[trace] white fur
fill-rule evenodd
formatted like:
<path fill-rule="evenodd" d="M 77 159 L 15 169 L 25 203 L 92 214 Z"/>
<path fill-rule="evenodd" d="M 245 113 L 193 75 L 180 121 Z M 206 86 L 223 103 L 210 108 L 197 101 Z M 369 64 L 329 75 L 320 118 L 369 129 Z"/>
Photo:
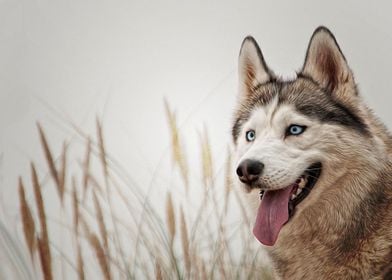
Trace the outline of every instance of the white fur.
<path fill-rule="evenodd" d="M 276 97 L 271 103 L 266 106 L 254 110 L 249 119 L 243 126 L 238 140 L 237 151 L 237 165 L 245 159 L 252 159 L 260 161 L 264 164 L 264 169 L 260 179 L 265 187 L 269 189 L 280 189 L 288 186 L 296 181 L 310 165 L 322 159 L 322 154 L 319 149 L 311 147 L 316 147 L 317 138 L 315 134 L 320 132 L 321 125 L 316 121 L 308 118 L 298 113 L 292 105 L 284 105 L 278 106 Z M 293 124 L 308 126 L 303 134 L 296 136 L 285 136 L 287 128 Z M 256 139 L 252 142 L 247 142 L 245 138 L 245 132 L 251 129 L 255 130 L 256 134 Z"/>

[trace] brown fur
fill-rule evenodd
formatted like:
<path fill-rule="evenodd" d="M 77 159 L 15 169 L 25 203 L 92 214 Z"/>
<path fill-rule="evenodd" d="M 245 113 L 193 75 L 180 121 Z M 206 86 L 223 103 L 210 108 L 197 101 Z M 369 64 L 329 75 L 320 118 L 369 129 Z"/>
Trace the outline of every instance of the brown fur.
<path fill-rule="evenodd" d="M 253 107 L 266 105 L 275 96 L 279 96 L 279 102 L 294 104 L 297 110 L 318 119 L 322 122 L 330 122 L 333 127 L 325 140 L 329 159 L 323 162 L 323 171 L 315 187 L 307 198 L 297 206 L 295 214 L 281 230 L 276 244 L 268 249 L 279 277 L 283 279 L 392 279 L 392 138 L 386 128 L 361 101 L 351 72 L 332 34 L 325 28 L 318 28 L 312 37 L 302 71 L 294 81 L 269 81 L 251 89 L 236 111 L 233 131 L 234 143 L 239 136 L 241 126 L 247 119 Z M 256 84 L 252 79 L 257 76 L 252 70 L 250 75 L 244 78 L 246 86 Z M 301 107 L 310 105 L 306 110 Z M 263 66 L 267 67 L 263 59 Z"/>
<path fill-rule="evenodd" d="M 374 184 L 360 183 L 354 186 L 350 177 L 346 177 L 339 180 L 334 188 L 330 188 L 322 194 L 322 199 L 302 211 L 301 215 L 294 216 L 292 221 L 283 228 L 276 245 L 270 252 L 276 264 L 276 269 L 284 279 L 382 279 L 382 274 L 387 274 L 392 260 L 391 256 L 392 246 L 392 193 L 390 188 L 383 188 L 383 186 L 392 186 L 392 167 L 390 163 L 382 167 L 382 170 L 378 171 L 378 179 Z M 351 187 L 358 188 L 357 194 L 352 193 Z"/>

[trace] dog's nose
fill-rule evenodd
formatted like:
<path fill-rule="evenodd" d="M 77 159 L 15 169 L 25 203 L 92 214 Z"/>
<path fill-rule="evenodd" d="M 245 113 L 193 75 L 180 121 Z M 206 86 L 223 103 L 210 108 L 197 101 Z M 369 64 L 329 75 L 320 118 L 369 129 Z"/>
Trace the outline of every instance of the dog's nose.
<path fill-rule="evenodd" d="M 248 159 L 241 162 L 236 171 L 237 174 L 240 180 L 244 183 L 250 184 L 258 179 L 262 172 L 264 167 L 264 164 L 258 161 Z"/>

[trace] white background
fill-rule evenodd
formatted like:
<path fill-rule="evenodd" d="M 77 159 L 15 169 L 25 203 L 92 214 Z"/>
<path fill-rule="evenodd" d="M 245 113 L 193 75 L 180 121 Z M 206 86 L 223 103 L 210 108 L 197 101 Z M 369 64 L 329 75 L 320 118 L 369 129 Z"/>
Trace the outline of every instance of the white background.
<path fill-rule="evenodd" d="M 40 175 L 45 175 L 47 168 L 44 163 L 35 123 L 39 121 L 44 127 L 55 155 L 60 153 L 62 140 L 72 141 L 75 132 L 65 127 L 72 122 L 84 131 L 94 135 L 95 116 L 99 116 L 103 121 L 108 151 L 117 158 L 128 171 L 142 185 L 149 181 L 154 170 L 161 168 L 163 157 L 170 157 L 170 140 L 164 110 L 164 97 L 175 108 L 191 165 L 196 162 L 199 152 L 199 133 L 205 124 L 209 133 L 213 154 L 219 169 L 230 140 L 230 123 L 237 87 L 237 58 L 242 38 L 251 33 L 259 43 L 269 66 L 285 77 L 292 77 L 302 64 L 309 38 L 316 26 L 325 25 L 334 33 L 356 76 L 360 91 L 366 100 L 388 126 L 392 126 L 391 106 L 392 22 L 390 1 L 220 1 L 96 1 L 0 0 L 0 152 L 1 156 L 0 179 L 1 204 L 9 216 L 18 211 L 17 188 L 17 176 L 29 177 L 29 161 L 36 161 Z M 164 184 L 171 175 L 162 172 L 158 177 Z"/>

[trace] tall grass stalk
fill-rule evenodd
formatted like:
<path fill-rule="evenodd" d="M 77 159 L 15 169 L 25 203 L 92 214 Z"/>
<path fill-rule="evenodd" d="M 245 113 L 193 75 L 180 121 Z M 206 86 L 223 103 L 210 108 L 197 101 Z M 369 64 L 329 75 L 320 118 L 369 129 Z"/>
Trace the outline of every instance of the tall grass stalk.
<path fill-rule="evenodd" d="M 34 261 L 34 254 L 36 246 L 35 228 L 35 224 L 32 213 L 28 204 L 26 200 L 26 197 L 22 180 L 23 179 L 19 178 L 19 189 L 20 209 L 21 215 L 24 235 L 30 254 L 32 261 Z"/>
<path fill-rule="evenodd" d="M 76 279 L 94 279 L 98 276 L 105 279 L 271 279 L 269 270 L 260 265 L 263 261 L 257 242 L 252 237 L 245 203 L 231 178 L 232 160 L 230 148 L 228 148 L 226 161 L 217 169 L 206 126 L 199 134 L 200 146 L 200 168 L 189 168 L 183 139 L 178 127 L 176 116 L 165 100 L 165 111 L 170 134 L 170 144 L 173 168 L 179 175 L 178 180 L 172 180 L 169 186 L 149 186 L 159 191 L 158 199 L 151 195 L 150 189 L 137 184 L 127 170 L 108 153 L 102 124 L 97 118 L 96 125 L 97 136 L 92 137 L 71 124 L 77 135 L 79 142 L 65 142 L 57 154 L 50 144 L 42 126 L 37 124 L 38 134 L 51 180 L 45 184 L 53 185 L 58 195 L 58 205 L 50 195 L 51 188 L 44 188 L 37 172 L 35 163 L 31 163 L 31 180 L 36 208 L 25 193 L 28 189 L 21 176 L 19 183 L 19 199 L 22 232 L 32 265 L 41 269 L 43 279 L 54 279 L 72 277 Z M 71 148 L 81 142 L 84 152 L 74 160 Z M 71 270 L 61 277 L 59 263 L 66 263 Z M 58 220 L 54 219 L 53 211 L 65 211 Z M 60 242 L 54 230 L 48 231 L 62 226 Z M 201 176 L 192 174 L 199 169 Z M 39 261 L 33 261 L 37 256 Z M 68 243 L 74 245 L 66 247 Z"/>

